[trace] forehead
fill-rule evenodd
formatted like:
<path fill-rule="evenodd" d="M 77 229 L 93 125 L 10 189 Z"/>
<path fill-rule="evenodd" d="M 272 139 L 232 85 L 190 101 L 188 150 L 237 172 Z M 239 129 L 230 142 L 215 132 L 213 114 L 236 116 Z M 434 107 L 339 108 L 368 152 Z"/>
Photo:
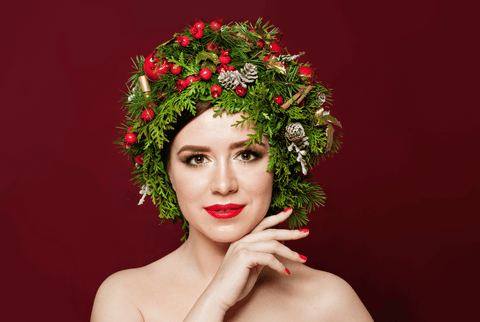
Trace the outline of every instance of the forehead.
<path fill-rule="evenodd" d="M 220 116 L 213 117 L 214 113 L 213 109 L 210 108 L 190 122 L 177 134 L 172 144 L 173 150 L 175 151 L 185 144 L 192 145 L 219 145 L 249 139 L 248 134 L 253 134 L 256 132 L 246 125 L 235 127 L 231 125 L 242 120 L 240 113 L 229 115 L 224 113 Z M 262 141 L 267 144 L 266 137 Z"/>

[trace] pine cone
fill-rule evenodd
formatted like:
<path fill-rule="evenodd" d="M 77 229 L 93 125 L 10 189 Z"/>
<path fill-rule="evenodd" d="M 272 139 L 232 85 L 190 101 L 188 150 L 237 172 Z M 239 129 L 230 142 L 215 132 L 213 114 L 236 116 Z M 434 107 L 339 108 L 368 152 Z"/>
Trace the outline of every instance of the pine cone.
<path fill-rule="evenodd" d="M 296 122 L 294 123 L 290 123 L 286 128 L 285 136 L 286 136 L 289 141 L 295 142 L 300 140 L 305 136 L 305 132 L 303 127 L 300 122 Z"/>
<path fill-rule="evenodd" d="M 247 87 L 246 85 L 242 80 L 241 74 L 237 71 L 229 71 L 225 72 L 221 72 L 218 78 L 222 85 L 225 89 L 234 89 L 239 85 L 241 85 L 246 88 Z"/>
<path fill-rule="evenodd" d="M 253 82 L 258 78 L 257 73 L 257 68 L 255 65 L 248 63 L 246 63 L 244 67 L 242 69 L 242 77 L 243 81 L 248 83 Z"/>
<path fill-rule="evenodd" d="M 317 95 L 319 101 L 321 101 L 321 105 L 320 103 L 321 106 L 326 100 L 326 96 L 324 92 L 322 92 L 318 93 L 318 97 Z"/>

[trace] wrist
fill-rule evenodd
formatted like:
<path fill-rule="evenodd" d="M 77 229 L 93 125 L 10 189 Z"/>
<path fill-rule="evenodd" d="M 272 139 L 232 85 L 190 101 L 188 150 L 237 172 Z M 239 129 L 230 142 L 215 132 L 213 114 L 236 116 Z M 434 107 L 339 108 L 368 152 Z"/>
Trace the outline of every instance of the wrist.
<path fill-rule="evenodd" d="M 213 322 L 223 322 L 226 312 L 229 308 L 224 308 L 218 300 L 214 297 L 210 296 L 204 292 L 197 301 L 184 320 L 184 322 L 194 322 L 198 321 Z"/>

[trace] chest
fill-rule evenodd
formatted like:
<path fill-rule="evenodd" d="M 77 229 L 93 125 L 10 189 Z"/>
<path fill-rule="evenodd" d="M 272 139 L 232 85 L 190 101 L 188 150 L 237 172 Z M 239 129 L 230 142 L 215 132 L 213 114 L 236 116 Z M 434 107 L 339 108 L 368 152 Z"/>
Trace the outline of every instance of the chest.
<path fill-rule="evenodd" d="M 245 298 L 227 311 L 224 320 L 226 322 L 238 322 L 273 321 L 277 322 L 298 321 L 309 321 L 308 314 L 308 308 L 305 307 L 305 302 L 301 294 L 287 291 L 278 287 L 263 287 L 256 289 Z M 203 291 L 191 289 L 187 292 L 182 287 L 181 289 L 171 290 L 161 296 L 150 296 L 143 300 L 140 308 L 146 322 L 154 321 L 159 322 L 179 322 L 183 321 Z"/>

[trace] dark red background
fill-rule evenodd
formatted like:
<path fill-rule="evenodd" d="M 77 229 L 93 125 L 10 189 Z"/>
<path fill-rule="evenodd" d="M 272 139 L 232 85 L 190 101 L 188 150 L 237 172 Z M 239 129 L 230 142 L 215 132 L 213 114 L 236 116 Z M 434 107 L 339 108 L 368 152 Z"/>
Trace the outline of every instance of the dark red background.
<path fill-rule="evenodd" d="M 478 32 L 475 28 L 476 11 L 458 1 L 347 1 L 217 1 L 207 5 L 207 1 L 156 1 L 133 4 L 123 1 L 10 2 L 0 22 L 2 31 L 1 118 L 2 131 L 0 205 L 2 224 L 2 293 L 8 297 L 3 302 L 2 321 L 88 321 L 97 286 L 110 274 L 122 269 L 146 265 L 180 246 L 181 228 L 168 223 L 160 226 L 156 208 L 149 201 L 138 207 L 139 191 L 129 181 L 132 166 L 112 144 L 123 116 L 117 103 L 131 68 L 130 57 L 147 54 L 198 17 L 209 21 L 221 16 L 226 21 L 255 21 L 261 15 L 284 31 L 283 41 L 292 53 L 306 51 L 306 59 L 315 65 L 320 79 L 334 88 L 335 103 L 332 112 L 344 125 L 344 146 L 339 154 L 323 163 L 314 174 L 328 195 L 327 206 L 310 215 L 310 236 L 305 240 L 288 243 L 292 249 L 308 256 L 308 266 L 338 274 L 352 285 L 376 321 L 428 321 L 475 320 L 479 285 L 479 169 L 478 82 Z"/>

